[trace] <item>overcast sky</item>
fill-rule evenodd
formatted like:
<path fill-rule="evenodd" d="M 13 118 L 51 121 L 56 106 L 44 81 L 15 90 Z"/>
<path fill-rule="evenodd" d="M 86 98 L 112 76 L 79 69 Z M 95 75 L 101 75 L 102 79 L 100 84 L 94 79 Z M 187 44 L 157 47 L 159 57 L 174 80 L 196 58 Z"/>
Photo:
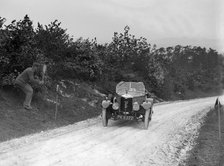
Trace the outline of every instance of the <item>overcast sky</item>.
<path fill-rule="evenodd" d="M 0 0 L 0 16 L 7 19 L 6 25 L 15 19 L 20 21 L 27 13 L 36 26 L 38 21 L 42 24 L 48 24 L 56 19 L 58 19 L 62 24 L 62 28 L 67 29 L 67 32 L 76 39 L 80 37 L 93 39 L 92 38 L 96 37 L 98 42 L 101 43 L 112 42 L 112 37 L 114 32 L 123 32 L 124 28 L 127 24 L 130 28 L 130 33 L 136 36 L 137 38 L 142 36 L 146 38 L 150 44 L 155 44 L 160 47 L 174 46 L 178 44 L 183 45 L 193 45 L 214 48 L 220 52 L 224 52 L 224 11 L 224 2 L 221 0 Z"/>

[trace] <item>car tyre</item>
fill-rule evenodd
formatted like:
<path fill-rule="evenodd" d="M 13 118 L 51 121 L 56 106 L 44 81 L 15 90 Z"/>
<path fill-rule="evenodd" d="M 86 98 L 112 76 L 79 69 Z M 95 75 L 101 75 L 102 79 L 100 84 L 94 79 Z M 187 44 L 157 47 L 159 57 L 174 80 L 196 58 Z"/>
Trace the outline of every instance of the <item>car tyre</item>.
<path fill-rule="evenodd" d="M 150 109 L 145 111 L 144 122 L 144 128 L 147 129 L 148 129 L 149 123 L 150 119 L 149 121 L 150 117 Z"/>
<path fill-rule="evenodd" d="M 106 127 L 108 124 L 108 120 L 107 113 L 106 109 L 102 109 L 102 122 L 104 127 Z"/>
<path fill-rule="evenodd" d="M 152 117 L 152 110 L 150 109 L 149 121 L 151 121 Z"/>

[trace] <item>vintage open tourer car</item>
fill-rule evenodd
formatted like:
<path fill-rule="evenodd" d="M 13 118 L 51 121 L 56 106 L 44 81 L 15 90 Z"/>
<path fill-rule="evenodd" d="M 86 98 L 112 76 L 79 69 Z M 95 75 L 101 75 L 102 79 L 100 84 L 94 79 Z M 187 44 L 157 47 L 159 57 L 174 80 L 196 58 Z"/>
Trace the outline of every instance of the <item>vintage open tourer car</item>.
<path fill-rule="evenodd" d="M 103 126 L 107 126 L 108 124 L 108 120 L 111 119 L 118 120 L 116 119 L 133 120 L 142 120 L 144 123 L 144 129 L 148 129 L 149 122 L 151 121 L 153 111 L 152 110 L 153 102 L 153 98 L 150 98 L 148 93 L 145 88 L 144 84 L 141 82 L 121 82 L 117 84 L 116 89 L 116 95 L 108 95 L 105 100 L 102 101 L 102 118 Z"/>

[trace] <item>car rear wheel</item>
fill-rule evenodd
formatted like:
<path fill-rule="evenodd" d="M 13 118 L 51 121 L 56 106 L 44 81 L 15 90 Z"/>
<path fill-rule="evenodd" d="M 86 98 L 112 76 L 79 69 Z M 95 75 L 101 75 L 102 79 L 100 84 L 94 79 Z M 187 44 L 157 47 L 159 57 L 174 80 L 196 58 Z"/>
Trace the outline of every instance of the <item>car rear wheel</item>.
<path fill-rule="evenodd" d="M 147 110 L 145 111 L 144 122 L 144 128 L 147 129 L 148 129 L 150 118 L 151 120 L 150 111 L 151 110 Z"/>
<path fill-rule="evenodd" d="M 102 109 L 102 122 L 104 127 L 106 127 L 108 124 L 107 112 L 106 109 Z"/>

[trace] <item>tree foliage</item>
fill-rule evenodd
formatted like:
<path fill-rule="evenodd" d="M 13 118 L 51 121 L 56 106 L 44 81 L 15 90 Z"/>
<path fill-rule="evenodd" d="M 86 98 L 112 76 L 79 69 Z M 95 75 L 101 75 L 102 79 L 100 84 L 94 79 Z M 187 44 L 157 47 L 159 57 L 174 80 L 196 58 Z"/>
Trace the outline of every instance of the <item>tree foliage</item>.
<path fill-rule="evenodd" d="M 2 78 L 6 78 L 7 82 L 5 82 L 11 84 L 12 79 L 16 76 L 18 72 L 20 72 L 30 65 L 34 61 L 37 59 L 38 51 L 39 51 L 35 46 L 35 41 L 34 39 L 35 33 L 33 29 L 32 22 L 28 16 L 26 15 L 23 20 L 18 21 L 18 22 L 14 20 L 8 25 L 3 28 L 3 25 L 1 28 L 1 34 L 0 39 L 1 43 L 0 48 L 1 52 L 0 54 L 1 64 L 2 68 L 1 73 Z"/>
<path fill-rule="evenodd" d="M 221 73 L 223 58 L 216 50 L 193 46 L 184 46 L 178 45 L 171 47 L 163 48 L 159 48 L 155 45 L 150 45 L 145 37 L 136 38 L 135 35 L 130 34 L 130 29 L 127 25 L 122 33 L 115 32 L 110 43 L 102 44 L 98 44 L 96 39 L 93 40 L 80 38 L 75 40 L 67 34 L 66 29 L 62 29 L 60 21 L 56 20 L 47 25 L 38 24 L 35 29 L 33 23 L 27 15 L 22 20 L 18 21 L 14 20 L 9 25 L 5 25 L 5 19 L 0 16 L 0 76 L 2 81 L 0 84 L 10 84 L 15 77 L 27 67 L 32 65 L 33 61 L 49 61 L 48 74 L 53 79 L 80 79 L 95 82 L 101 82 L 105 85 L 110 82 L 118 82 L 123 80 L 128 81 L 143 81 L 151 91 L 164 98 L 169 98 L 173 95 L 179 95 L 183 97 L 187 91 L 199 90 L 204 91 L 219 89 L 221 80 Z"/>

